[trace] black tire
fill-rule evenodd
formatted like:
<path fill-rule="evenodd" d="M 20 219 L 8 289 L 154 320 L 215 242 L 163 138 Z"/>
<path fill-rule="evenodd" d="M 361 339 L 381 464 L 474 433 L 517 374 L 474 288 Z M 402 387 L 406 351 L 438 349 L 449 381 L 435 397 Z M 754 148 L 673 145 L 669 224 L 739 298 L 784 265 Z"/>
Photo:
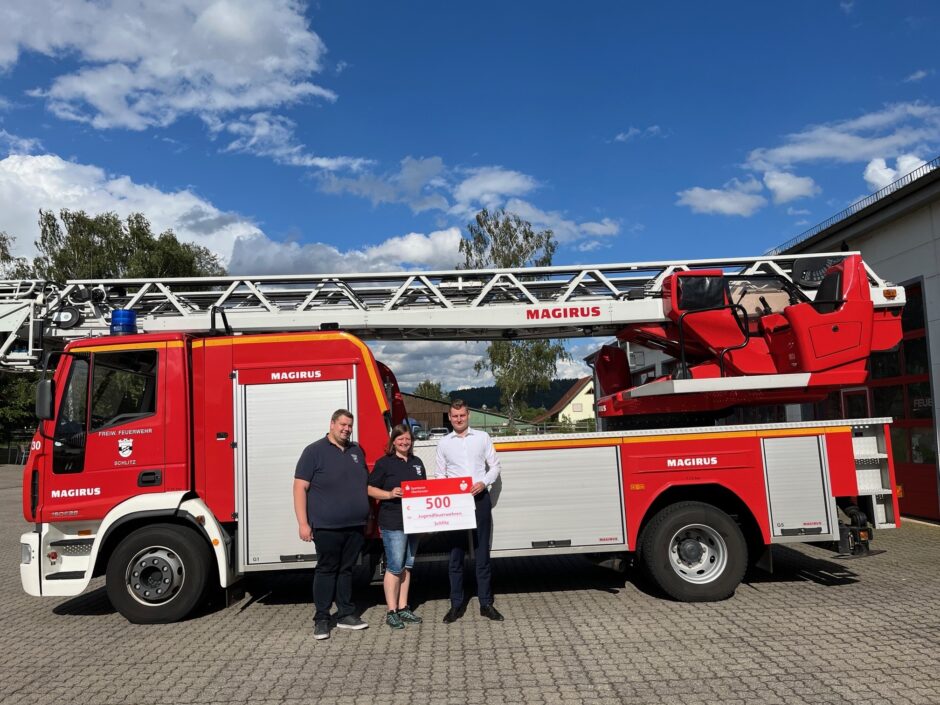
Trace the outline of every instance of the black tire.
<path fill-rule="evenodd" d="M 207 588 L 209 571 L 213 564 L 209 546 L 205 540 L 194 531 L 180 526 L 164 524 L 136 530 L 123 539 L 111 556 L 106 569 L 106 588 L 109 599 L 116 610 L 132 623 L 146 624 L 175 622 L 185 618 L 202 600 Z"/>
<path fill-rule="evenodd" d="M 691 501 L 678 503 L 660 510 L 644 529 L 639 542 L 639 558 L 646 574 L 655 585 L 672 598 L 685 602 L 701 602 L 722 600 L 731 596 L 743 578 L 747 566 L 748 552 L 747 544 L 739 526 L 728 514 L 709 504 Z"/>

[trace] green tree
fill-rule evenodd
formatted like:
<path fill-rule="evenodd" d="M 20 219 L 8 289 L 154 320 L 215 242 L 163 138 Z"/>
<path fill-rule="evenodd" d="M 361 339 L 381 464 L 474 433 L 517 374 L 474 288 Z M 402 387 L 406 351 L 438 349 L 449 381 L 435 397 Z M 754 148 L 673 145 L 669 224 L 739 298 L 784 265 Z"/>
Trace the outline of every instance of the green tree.
<path fill-rule="evenodd" d="M 433 382 L 429 379 L 425 379 L 418 384 L 414 391 L 415 395 L 443 401 L 449 401 L 449 396 L 442 389 L 440 382 Z"/>
<path fill-rule="evenodd" d="M 34 422 L 32 407 L 36 374 L 24 374 L 0 373 L 0 441 L 7 441 L 16 434 L 29 428 Z M 0 279 L 18 279 L 29 278 L 30 270 L 28 262 L 25 258 L 12 256 L 14 238 L 5 232 L 0 232 Z"/>
<path fill-rule="evenodd" d="M 0 420 L 0 440 L 5 441 L 21 433 L 27 433 L 35 426 L 36 420 L 34 414 L 35 387 L 38 377 L 35 373 L 0 373 Z"/>
<path fill-rule="evenodd" d="M 30 269 L 28 259 L 21 257 L 16 257 L 12 255 L 12 249 L 15 238 L 5 232 L 0 231 L 0 279 L 25 279 L 30 278 Z"/>
<path fill-rule="evenodd" d="M 468 226 L 469 237 L 461 240 L 459 250 L 464 257 L 463 269 L 508 268 L 550 265 L 557 243 L 551 230 L 535 231 L 531 224 L 520 217 L 501 209 L 491 213 L 484 208 Z M 529 391 L 548 388 L 557 370 L 558 361 L 570 358 L 562 343 L 550 340 L 535 340 L 513 341 L 492 341 L 488 346 L 486 357 L 478 361 L 474 366 L 477 373 L 488 371 L 492 373 L 501 396 L 501 407 L 510 418 L 510 422 L 518 415 L 523 398 Z"/>
<path fill-rule="evenodd" d="M 39 210 L 40 238 L 36 244 L 39 254 L 33 261 L 33 268 L 38 278 L 61 283 L 69 279 L 99 279 L 213 276 L 226 273 L 217 257 L 204 247 L 179 241 L 171 230 L 155 235 L 148 220 L 138 212 L 122 220 L 113 212 L 90 216 L 83 211 L 62 209 L 57 217 L 52 211 Z"/>

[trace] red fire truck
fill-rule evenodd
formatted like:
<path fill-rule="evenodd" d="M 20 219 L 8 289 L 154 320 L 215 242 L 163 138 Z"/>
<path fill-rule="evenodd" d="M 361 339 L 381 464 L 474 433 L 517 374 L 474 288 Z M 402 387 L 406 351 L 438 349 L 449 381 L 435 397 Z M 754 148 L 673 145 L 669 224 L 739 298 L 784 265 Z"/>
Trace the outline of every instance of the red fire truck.
<path fill-rule="evenodd" d="M 349 408 L 355 415 L 354 438 L 364 447 L 370 466 L 382 452 L 389 428 L 407 417 L 393 372 L 377 361 L 362 339 L 474 339 L 611 334 L 666 350 L 678 360 L 672 376 L 632 387 L 626 357 L 608 345 L 594 366 L 601 432 L 499 438 L 496 445 L 503 470 L 494 494 L 494 557 L 578 553 L 600 560 L 633 556 L 665 594 L 684 601 L 722 600 L 733 593 L 749 565 L 768 560 L 772 544 L 830 541 L 844 552 L 863 553 L 875 529 L 895 527 L 899 521 L 887 418 L 721 426 L 719 415 L 743 404 L 808 402 L 844 384 L 862 381 L 869 352 L 898 344 L 904 291 L 876 277 L 853 252 L 821 260 L 789 257 L 484 271 L 167 280 L 0 283 L 0 321 L 6 321 L 0 363 L 10 368 L 50 367 L 36 394 L 39 424 L 23 474 L 23 514 L 36 528 L 22 536 L 21 581 L 31 596 L 76 596 L 101 574 L 115 609 L 133 622 L 166 622 L 184 618 L 214 585 L 227 589 L 250 572 L 314 568 L 316 547 L 299 540 L 291 507 L 292 471 L 302 448 L 323 433 L 335 408 Z M 431 461 L 435 442 L 419 442 L 416 452 Z"/>

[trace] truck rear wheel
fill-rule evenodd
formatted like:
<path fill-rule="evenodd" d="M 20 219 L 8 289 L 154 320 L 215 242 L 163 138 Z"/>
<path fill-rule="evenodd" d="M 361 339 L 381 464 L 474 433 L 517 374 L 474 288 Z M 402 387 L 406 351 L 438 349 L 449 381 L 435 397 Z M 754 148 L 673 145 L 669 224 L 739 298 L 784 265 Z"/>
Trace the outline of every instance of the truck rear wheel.
<path fill-rule="evenodd" d="M 680 502 L 660 510 L 645 528 L 640 540 L 640 559 L 646 573 L 657 586 L 674 599 L 689 602 L 722 600 L 731 596 L 743 578 L 747 563 L 747 544 L 739 526 L 728 514 L 711 505 L 698 502 Z"/>
<path fill-rule="evenodd" d="M 178 621 L 187 616 L 202 599 L 207 587 L 211 556 L 207 543 L 193 531 L 182 527 L 167 524 L 138 529 L 127 536 L 118 546 L 111 556 L 106 571 L 106 590 L 112 605 L 131 623 L 166 623 Z"/>

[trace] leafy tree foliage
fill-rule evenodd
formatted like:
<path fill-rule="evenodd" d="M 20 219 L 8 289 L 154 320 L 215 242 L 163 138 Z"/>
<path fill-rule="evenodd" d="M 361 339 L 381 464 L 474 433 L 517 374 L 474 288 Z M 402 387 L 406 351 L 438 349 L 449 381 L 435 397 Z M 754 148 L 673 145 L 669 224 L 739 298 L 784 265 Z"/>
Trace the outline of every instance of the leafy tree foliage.
<path fill-rule="evenodd" d="M 483 208 L 468 226 L 469 238 L 462 239 L 459 245 L 459 251 L 464 257 L 463 269 L 506 268 L 528 266 L 550 266 L 557 246 L 552 230 L 534 231 L 531 224 L 517 215 L 500 209 L 492 213 Z"/>
<path fill-rule="evenodd" d="M 443 391 L 440 382 L 433 382 L 429 379 L 425 379 L 418 384 L 414 391 L 415 395 L 443 401 L 449 401 L 449 395 Z"/>
<path fill-rule="evenodd" d="M 18 257 L 14 257 L 11 252 L 14 238 L 5 232 L 0 232 L 0 279 L 24 279 L 29 278 L 30 272 L 29 264 L 26 258 Z"/>
<path fill-rule="evenodd" d="M 5 441 L 19 434 L 24 434 L 35 426 L 35 418 L 33 408 L 35 397 L 35 386 L 38 376 L 32 373 L 26 374 L 0 373 L 0 441 Z"/>
<path fill-rule="evenodd" d="M 50 211 L 39 210 L 40 238 L 36 245 L 40 254 L 32 261 L 36 277 L 61 283 L 69 279 L 140 278 L 209 276 L 224 274 L 224 269 L 216 256 L 204 247 L 179 241 L 171 230 L 155 235 L 148 220 L 138 212 L 122 221 L 114 212 L 90 216 L 83 211 L 62 209 L 57 217 Z"/>
<path fill-rule="evenodd" d="M 36 376 L 32 374 L 0 374 L 0 441 L 9 440 L 13 435 L 23 431 L 35 422 L 32 409 Z M 15 257 L 11 254 L 14 238 L 4 232 L 0 232 L 0 279 L 14 279 L 29 278 L 29 264 L 25 258 Z"/>
<path fill-rule="evenodd" d="M 463 269 L 506 268 L 550 265 L 557 243 L 551 230 L 535 231 L 530 223 L 518 216 L 501 209 L 491 213 L 484 209 L 476 215 L 474 221 L 468 224 L 469 237 L 462 240 L 458 248 L 464 257 Z M 545 340 L 506 341 L 493 341 L 488 345 L 486 357 L 475 364 L 476 372 L 491 371 L 501 395 L 501 407 L 511 419 L 518 416 L 522 400 L 528 392 L 537 389 L 547 389 L 556 372 L 558 362 L 569 357 L 563 345 L 557 341 Z"/>

